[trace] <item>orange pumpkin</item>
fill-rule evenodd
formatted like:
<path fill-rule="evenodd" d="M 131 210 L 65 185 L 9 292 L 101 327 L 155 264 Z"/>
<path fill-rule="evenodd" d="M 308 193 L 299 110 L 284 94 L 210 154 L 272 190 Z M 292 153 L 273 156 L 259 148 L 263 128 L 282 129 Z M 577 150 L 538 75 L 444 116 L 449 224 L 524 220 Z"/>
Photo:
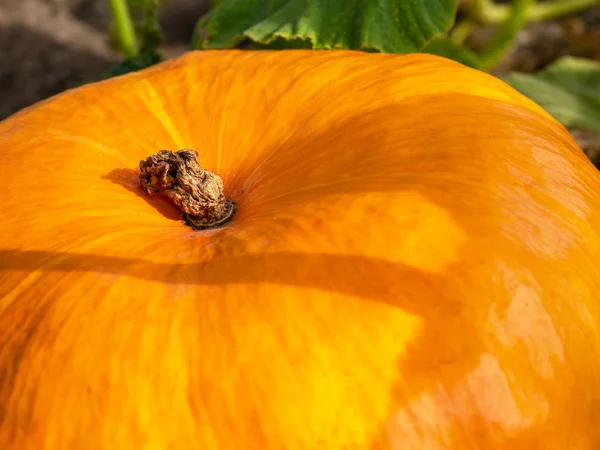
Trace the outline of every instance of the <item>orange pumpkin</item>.
<path fill-rule="evenodd" d="M 564 129 L 543 110 L 495 78 L 436 56 L 299 51 L 273 52 L 206 51 L 192 53 L 141 72 L 74 89 L 23 111 L 0 123 L 0 226 L 2 241 L 0 267 L 0 448 L 4 450 L 240 450 L 299 449 L 424 450 L 508 449 L 591 450 L 600 448 L 600 176 Z M 231 219 L 214 228 L 196 231 L 182 221 L 180 208 L 163 194 L 148 194 L 140 188 L 140 162 L 162 150 L 195 149 L 201 167 L 222 178 L 223 195 L 238 207 Z"/>

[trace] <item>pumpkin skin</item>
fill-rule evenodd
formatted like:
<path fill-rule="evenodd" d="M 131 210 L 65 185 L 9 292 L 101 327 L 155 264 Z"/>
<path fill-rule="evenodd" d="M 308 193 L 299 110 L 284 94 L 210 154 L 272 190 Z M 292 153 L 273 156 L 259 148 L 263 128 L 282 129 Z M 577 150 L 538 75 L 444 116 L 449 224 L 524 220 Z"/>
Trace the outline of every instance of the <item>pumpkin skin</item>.
<path fill-rule="evenodd" d="M 363 449 L 431 450 L 500 449 L 588 450 L 600 448 L 600 272 L 600 178 L 594 168 L 561 125 L 533 103 L 493 77 L 435 56 L 296 51 L 272 52 L 197 51 L 147 70 L 72 90 L 27 109 L 0 123 L 0 218 L 0 448 L 8 450 L 111 449 Z M 164 197 L 145 195 L 138 186 L 138 162 L 160 149 L 196 148 L 201 166 L 222 176 L 226 196 L 238 204 L 234 219 L 218 229 L 194 231 L 182 223 L 178 209 Z"/>

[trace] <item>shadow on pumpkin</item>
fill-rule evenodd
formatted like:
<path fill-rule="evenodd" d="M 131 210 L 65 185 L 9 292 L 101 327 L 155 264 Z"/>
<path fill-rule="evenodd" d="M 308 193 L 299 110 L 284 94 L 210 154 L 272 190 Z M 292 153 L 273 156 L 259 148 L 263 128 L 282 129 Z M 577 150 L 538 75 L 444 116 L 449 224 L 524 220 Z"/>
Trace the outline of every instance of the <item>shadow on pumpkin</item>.
<path fill-rule="evenodd" d="M 220 258 L 203 263 L 182 265 L 149 263 L 140 260 L 76 254 L 17 251 L 1 251 L 2 268 L 25 271 L 44 267 L 44 262 L 53 261 L 47 270 L 63 274 L 78 272 L 114 274 L 163 283 L 207 285 L 269 283 L 310 288 L 350 295 L 395 306 L 422 320 L 422 333 L 409 343 L 406 354 L 400 355 L 398 373 L 402 380 L 401 387 L 390 392 L 390 415 L 402 407 L 411 397 L 442 383 L 449 388 L 455 382 L 460 382 L 467 372 L 474 367 L 484 346 L 478 331 L 463 310 L 461 300 L 453 290 L 452 284 L 443 277 L 424 273 L 407 266 L 379 259 L 356 256 L 316 255 L 293 253 L 246 255 L 234 258 Z M 24 306 L 16 302 L 0 315 L 0 330 L 32 328 L 37 326 L 23 315 L 11 310 Z M 19 372 L 6 366 L 18 367 L 18 363 L 4 360 L 0 372 L 4 380 L 3 387 L 10 390 L 11 380 Z M 12 352 L 16 355 L 23 354 L 29 341 L 25 340 Z M 37 308 L 52 308 L 48 303 L 60 302 L 58 298 L 47 298 Z M 357 277 L 357 273 L 378 274 L 376 280 L 365 280 Z M 373 444 L 378 449 L 386 449 L 387 436 L 381 436 L 381 440 Z M 23 317 L 23 323 L 10 326 L 5 321 L 14 321 L 14 317 Z M 436 370 L 445 366 L 443 378 L 438 378 Z M 7 392 L 0 392 L 0 398 L 6 399 Z M 56 280 L 57 288 L 61 283 L 61 274 Z M 132 298 L 132 303 L 148 301 Z M 281 270 L 286 267 L 294 267 L 299 270 Z"/>
<path fill-rule="evenodd" d="M 250 173 L 243 194 L 241 188 L 232 194 L 241 207 L 254 208 L 262 215 L 308 202 L 320 202 L 324 197 L 372 191 L 416 191 L 446 210 L 466 234 L 475 239 L 465 245 L 455 263 L 442 275 L 423 272 L 407 265 L 369 257 L 323 254 L 283 253 L 245 254 L 232 258 L 216 258 L 197 264 L 157 264 L 135 259 L 37 251 L 3 250 L 0 254 L 1 269 L 31 271 L 108 273 L 164 283 L 210 285 L 249 283 L 267 283 L 311 288 L 350 295 L 395 306 L 422 320 L 422 333 L 407 345 L 406 353 L 398 356 L 398 384 L 390 390 L 390 418 L 414 397 L 435 390 L 449 391 L 478 365 L 482 352 L 488 351 L 482 327 L 491 304 L 484 298 L 479 301 L 464 298 L 459 288 L 470 282 L 472 276 L 469 269 L 482 251 L 476 239 L 480 226 L 467 209 L 484 207 L 483 214 L 504 215 L 496 201 L 477 200 L 473 189 L 503 181 L 503 165 L 494 154 L 494 147 L 519 146 L 514 137 L 530 125 L 532 146 L 543 124 L 531 113 L 490 100 L 461 98 L 461 106 L 452 95 L 427 103 L 421 97 L 378 112 L 375 117 L 392 116 L 397 120 L 377 123 L 369 112 L 344 121 L 324 134 L 315 136 L 294 136 L 277 148 L 268 150 L 261 173 L 242 168 L 243 173 Z M 180 219 L 165 204 L 138 191 L 133 170 L 120 169 L 104 177 L 123 186 L 155 207 L 170 220 Z M 390 445 L 383 424 L 376 424 L 382 428 L 373 436 L 373 449 L 382 450 Z M 482 116 L 473 113 L 491 106 L 494 131 L 481 127 Z M 469 139 L 473 146 L 468 156 L 446 147 L 464 145 Z M 0 317 L 0 330 L 13 316 L 5 310 Z M 441 114 L 447 116 L 443 124 L 428 119 Z M 376 279 L 358 277 L 362 274 L 378 274 Z M 400 150 L 396 153 L 388 151 L 393 142 Z M 17 376 L 3 367 L 4 377 Z M 474 285 L 471 289 L 486 290 L 486 285 Z M 464 164 L 465 158 L 472 158 L 473 164 Z M 306 189 L 289 189 L 299 184 Z M 47 259 L 54 261 L 44 270 Z M 469 202 L 462 196 L 473 195 Z M 497 142 L 490 145 L 490 135 Z"/>
<path fill-rule="evenodd" d="M 223 175 L 223 182 L 231 197 L 241 207 L 252 198 L 252 210 L 258 212 L 291 208 L 300 203 L 318 203 L 328 196 L 360 194 L 370 192 L 417 192 L 448 211 L 466 229 L 473 228 L 473 224 L 465 222 L 466 209 L 480 210 L 494 208 L 499 211 L 498 199 L 489 198 L 489 188 L 519 183 L 514 174 L 514 168 L 529 174 L 539 169 L 530 149 L 535 147 L 553 152 L 552 140 L 559 141 L 563 148 L 568 137 L 547 120 L 524 108 L 475 96 L 461 95 L 461 104 L 457 106 L 455 94 L 408 98 L 401 103 L 372 111 L 366 110 L 350 118 L 331 121 L 324 132 L 315 131 L 323 128 L 322 119 L 318 115 L 303 118 L 277 146 L 265 149 L 255 148 L 248 150 L 262 154 L 260 166 L 239 157 L 235 149 L 243 145 L 231 141 L 232 153 L 223 152 L 222 158 L 233 167 Z M 270 125 L 268 119 L 256 132 L 260 136 Z M 432 117 L 444 117 L 443 121 L 432 120 Z M 248 175 L 244 180 L 239 173 Z M 520 166 L 511 167 L 514 161 Z"/>
<path fill-rule="evenodd" d="M 161 195 L 150 195 L 141 190 L 139 186 L 139 170 L 124 168 L 111 170 L 108 174 L 101 176 L 101 178 L 121 186 L 150 205 L 160 214 L 169 220 L 181 221 L 181 212 L 169 199 Z"/>

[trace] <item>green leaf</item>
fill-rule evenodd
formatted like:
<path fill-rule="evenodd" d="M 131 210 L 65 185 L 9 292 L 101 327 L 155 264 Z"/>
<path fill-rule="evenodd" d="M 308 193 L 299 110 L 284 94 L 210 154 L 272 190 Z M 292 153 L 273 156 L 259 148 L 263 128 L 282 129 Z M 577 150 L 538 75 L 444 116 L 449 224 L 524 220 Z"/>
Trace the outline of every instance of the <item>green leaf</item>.
<path fill-rule="evenodd" d="M 255 50 L 272 50 L 295 49 L 313 49 L 311 42 L 307 39 L 296 39 L 286 40 L 282 38 L 276 38 L 276 39 L 265 44 L 250 41 L 247 46 L 242 47 Z"/>
<path fill-rule="evenodd" d="M 102 75 L 102 78 L 105 79 L 114 77 L 141 70 L 156 64 L 162 61 L 162 57 L 157 53 L 141 53 L 116 65 L 111 68 Z"/>
<path fill-rule="evenodd" d="M 262 44 L 268 44 L 278 39 L 309 41 L 315 49 L 368 49 L 394 53 L 407 53 L 421 50 L 429 40 L 450 28 L 454 21 L 458 0 L 220 0 L 211 11 L 198 22 L 194 36 L 193 47 L 199 49 L 214 49 L 231 48 L 247 40 Z"/>
<path fill-rule="evenodd" d="M 479 68 L 480 62 L 477 55 L 473 52 L 446 38 L 436 38 L 428 43 L 422 52 L 437 55 L 451 59 L 473 68 Z"/>
<path fill-rule="evenodd" d="M 536 102 L 566 127 L 574 127 L 591 131 L 600 132 L 600 64 L 587 59 L 571 57 L 563 57 L 543 70 L 534 75 L 514 72 L 508 75 L 505 80 L 513 87 Z"/>

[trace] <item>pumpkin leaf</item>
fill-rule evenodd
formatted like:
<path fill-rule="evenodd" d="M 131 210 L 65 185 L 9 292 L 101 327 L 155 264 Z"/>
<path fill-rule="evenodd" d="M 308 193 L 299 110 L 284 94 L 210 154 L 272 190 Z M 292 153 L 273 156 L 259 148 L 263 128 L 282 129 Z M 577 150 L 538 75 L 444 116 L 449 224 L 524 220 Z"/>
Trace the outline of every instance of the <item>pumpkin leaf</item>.
<path fill-rule="evenodd" d="M 479 68 L 480 62 L 478 56 L 473 52 L 461 46 L 446 38 L 435 38 L 426 45 L 422 52 L 437 55 L 451 59 L 473 68 Z"/>
<path fill-rule="evenodd" d="M 566 127 L 574 127 L 591 131 L 600 132 L 600 64 L 591 60 L 567 56 L 560 59 L 543 70 L 533 75 L 515 72 L 508 75 L 505 80 L 513 87 L 536 102 Z"/>
<path fill-rule="evenodd" d="M 161 55 L 158 53 L 149 52 L 147 53 L 141 53 L 118 64 L 112 67 L 103 74 L 101 79 L 105 79 L 114 77 L 141 70 L 159 63 L 163 60 Z"/>
<path fill-rule="evenodd" d="M 270 0 L 220 0 L 209 13 L 198 22 L 194 36 L 193 47 L 197 49 L 215 49 L 232 48 L 247 40 L 262 44 L 269 44 L 277 39 L 309 41 L 315 49 L 368 49 L 394 53 L 405 53 L 419 51 L 434 37 L 448 30 L 453 23 L 457 8 L 458 0 Z"/>
<path fill-rule="evenodd" d="M 288 40 L 281 38 L 276 38 L 276 39 L 266 44 L 250 41 L 245 45 L 240 47 L 256 50 L 272 50 L 295 49 L 312 49 L 313 47 L 311 41 L 307 39 L 292 39 Z"/>

